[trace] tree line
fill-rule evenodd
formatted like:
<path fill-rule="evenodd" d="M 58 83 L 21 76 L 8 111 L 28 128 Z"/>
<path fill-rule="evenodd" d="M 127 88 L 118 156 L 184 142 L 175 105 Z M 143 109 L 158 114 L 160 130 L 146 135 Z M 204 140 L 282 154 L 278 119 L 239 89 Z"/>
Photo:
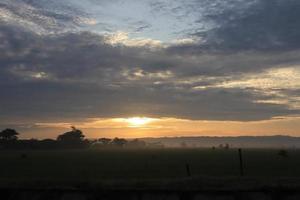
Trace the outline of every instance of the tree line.
<path fill-rule="evenodd" d="M 112 139 L 108 138 L 102 138 L 91 140 L 86 139 L 82 131 L 73 126 L 70 131 L 66 132 L 62 134 L 58 135 L 56 139 L 45 139 L 41 140 L 33 139 L 19 139 L 18 136 L 20 135 L 16 130 L 12 129 L 5 129 L 0 132 L 0 149 L 73 149 L 96 148 L 133 148 L 156 147 L 164 147 L 160 144 L 148 143 L 139 139 L 127 140 L 123 138 L 117 138 Z"/>

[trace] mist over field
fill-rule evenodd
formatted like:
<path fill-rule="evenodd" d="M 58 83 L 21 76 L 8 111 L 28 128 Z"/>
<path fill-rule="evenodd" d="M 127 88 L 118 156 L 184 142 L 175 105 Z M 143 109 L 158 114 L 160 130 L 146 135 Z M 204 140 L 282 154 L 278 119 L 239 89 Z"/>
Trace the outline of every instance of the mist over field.
<path fill-rule="evenodd" d="M 300 137 L 280 136 L 251 136 L 229 137 L 220 137 L 200 136 L 198 137 L 174 137 L 152 138 L 140 138 L 147 142 L 155 143 L 159 142 L 163 144 L 167 147 L 195 148 L 201 147 L 204 148 L 213 148 L 225 147 L 226 144 L 228 144 L 230 148 L 264 148 L 268 149 L 269 148 L 276 149 L 284 148 L 291 149 L 300 148 Z"/>

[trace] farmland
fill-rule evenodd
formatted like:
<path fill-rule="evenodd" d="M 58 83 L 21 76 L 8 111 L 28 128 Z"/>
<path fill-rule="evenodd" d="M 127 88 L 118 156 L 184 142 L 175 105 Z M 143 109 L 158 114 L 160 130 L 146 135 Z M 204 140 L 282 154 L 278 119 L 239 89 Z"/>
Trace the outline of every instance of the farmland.
<path fill-rule="evenodd" d="M 237 149 L 174 149 L 108 149 L 106 150 L 63 150 L 41 151 L 1 151 L 0 158 L 0 181 L 3 183 L 8 182 L 31 181 L 50 181 L 54 182 L 65 181 L 78 182 L 83 181 L 92 182 L 99 182 L 105 180 L 150 180 L 184 178 L 188 176 L 186 165 L 190 167 L 190 173 L 191 177 L 237 177 L 240 175 Z M 278 150 L 248 149 L 243 150 L 244 171 L 246 177 L 279 178 L 295 178 L 300 177 L 300 150 L 287 150 L 287 156 L 282 156 L 278 155 Z"/>

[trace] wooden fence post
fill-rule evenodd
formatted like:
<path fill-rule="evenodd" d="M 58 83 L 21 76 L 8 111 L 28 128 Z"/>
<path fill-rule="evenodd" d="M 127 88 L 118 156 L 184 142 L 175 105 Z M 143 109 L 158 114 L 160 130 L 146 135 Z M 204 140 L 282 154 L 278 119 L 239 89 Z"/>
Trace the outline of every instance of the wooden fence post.
<path fill-rule="evenodd" d="M 244 176 L 244 169 L 243 162 L 242 153 L 242 149 L 240 148 L 238 149 L 239 157 L 239 162 L 240 172 L 240 176 Z"/>
<path fill-rule="evenodd" d="M 191 175 L 190 167 L 188 163 L 187 162 L 186 167 L 187 176 L 190 177 Z"/>

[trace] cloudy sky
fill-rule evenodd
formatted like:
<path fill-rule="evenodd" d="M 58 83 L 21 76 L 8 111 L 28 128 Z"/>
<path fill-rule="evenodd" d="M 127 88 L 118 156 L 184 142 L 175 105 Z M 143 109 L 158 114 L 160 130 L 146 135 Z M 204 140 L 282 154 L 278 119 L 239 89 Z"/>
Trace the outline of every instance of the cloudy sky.
<path fill-rule="evenodd" d="M 120 136 L 124 137 L 206 135 L 261 135 L 284 134 L 300 136 L 300 1 L 295 0 L 113 0 L 0 0 L 0 128 L 11 127 L 23 132 L 23 137 L 31 137 L 38 138 L 53 137 L 74 125 L 84 130 L 88 137 L 109 137 Z"/>

